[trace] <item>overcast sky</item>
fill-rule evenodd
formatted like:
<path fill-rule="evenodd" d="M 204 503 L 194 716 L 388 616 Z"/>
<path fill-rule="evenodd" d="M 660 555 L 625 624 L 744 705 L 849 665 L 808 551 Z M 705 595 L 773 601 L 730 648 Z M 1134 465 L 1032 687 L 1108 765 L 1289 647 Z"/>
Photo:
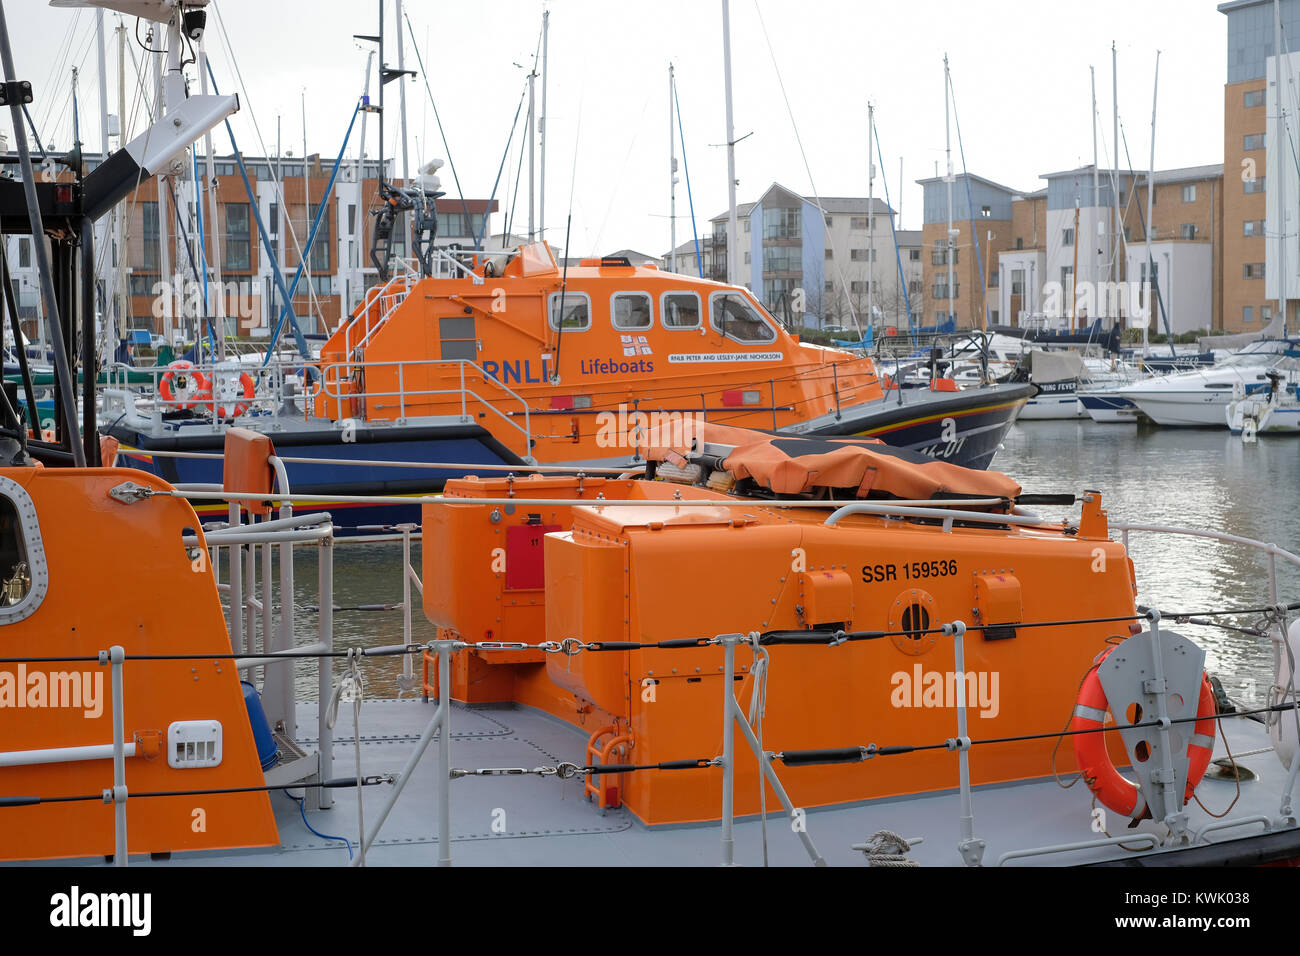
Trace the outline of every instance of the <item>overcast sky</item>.
<path fill-rule="evenodd" d="M 920 228 L 920 178 L 933 175 L 944 156 L 943 55 L 950 58 L 966 161 L 972 172 L 1024 191 L 1040 188 L 1040 174 L 1092 162 L 1089 67 L 1096 66 L 1102 164 L 1111 153 L 1111 42 L 1119 48 L 1119 114 L 1134 168 L 1147 167 L 1155 53 L 1161 49 L 1156 163 L 1162 168 L 1222 162 L 1226 21 L 1211 0 L 1093 0 L 1085 4 L 999 0 L 800 0 L 731 0 L 734 117 L 737 145 L 738 202 L 755 200 L 774 180 L 806 195 L 867 195 L 867 102 L 874 102 L 884 162 L 875 190 L 899 206 L 899 160 L 903 159 L 902 223 Z M 668 63 L 675 64 L 696 219 L 701 235 L 727 203 L 725 135 L 721 3 L 716 1 L 500 0 L 491 3 L 406 0 L 405 5 L 465 195 L 482 198 L 491 194 L 538 40 L 543 6 L 550 16 L 546 236 L 560 246 L 571 207 L 573 253 L 603 253 L 627 247 L 658 255 L 668 249 Z M 234 129 L 245 154 L 261 153 L 254 122 L 273 151 L 278 115 L 285 149 L 302 155 L 304 92 L 308 152 L 336 155 L 363 82 L 368 49 L 351 34 L 377 32 L 378 0 L 214 0 L 221 16 L 209 15 L 207 44 L 223 93 L 237 88 L 235 63 L 247 87 Z M 18 74 L 37 87 L 33 113 L 44 137 L 63 149 L 71 145 L 70 65 L 82 64 L 80 127 L 88 149 L 100 145 L 93 13 L 49 8 L 43 0 L 5 0 Z M 422 75 L 406 83 L 410 161 L 445 156 Z M 387 86 L 385 153 L 398 149 L 398 83 Z M 508 206 L 522 139 L 523 117 L 496 196 Z M 109 110 L 117 112 L 116 14 L 109 14 Z M 678 242 L 691 233 L 685 175 L 678 172 Z M 387 61 L 397 64 L 394 1 L 388 0 Z M 514 231 L 526 231 L 527 157 Z M 368 156 L 379 147 L 373 114 L 367 127 Z M 213 139 L 218 153 L 230 151 L 224 130 Z M 443 168 L 444 189 L 457 195 L 449 168 Z M 419 69 L 407 35 L 406 67 Z M 963 169 L 954 129 L 954 167 Z M 359 121 L 347 154 L 359 147 Z M 135 18 L 125 19 L 133 46 Z"/>

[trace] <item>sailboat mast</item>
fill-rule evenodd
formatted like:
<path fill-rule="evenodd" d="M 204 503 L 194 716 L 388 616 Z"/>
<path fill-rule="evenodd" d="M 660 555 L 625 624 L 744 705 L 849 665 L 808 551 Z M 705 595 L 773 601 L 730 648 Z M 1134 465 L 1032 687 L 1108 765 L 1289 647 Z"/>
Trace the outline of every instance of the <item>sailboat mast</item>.
<path fill-rule="evenodd" d="M 873 324 L 874 314 L 874 261 L 875 257 L 874 242 L 874 177 L 875 173 L 874 150 L 874 106 L 868 102 L 868 139 L 867 150 L 869 171 L 867 224 L 868 228 L 868 283 L 867 292 L 868 296 L 867 323 L 869 327 Z"/>
<path fill-rule="evenodd" d="M 404 74 L 399 83 L 399 106 L 403 185 L 408 187 L 410 183 L 409 168 L 409 154 L 407 140 L 407 119 Z M 404 73 L 404 31 L 401 27 L 402 23 L 402 0 L 395 0 L 395 21 L 398 27 L 397 55 L 398 61 L 398 69 Z"/>
<path fill-rule="evenodd" d="M 542 86 L 541 109 L 538 125 L 539 151 L 538 223 L 538 237 L 545 239 L 545 193 L 546 171 L 546 131 L 547 109 L 547 62 L 549 22 L 549 11 L 544 9 L 542 31 L 542 61 L 541 70 Z"/>
<path fill-rule="evenodd" d="M 675 194 L 677 161 L 675 154 L 675 144 L 676 140 L 674 126 L 675 113 L 674 98 L 674 66 L 670 63 L 668 68 L 669 88 L 669 104 L 668 118 L 669 122 L 670 166 L 670 246 L 667 265 L 669 273 L 676 273 L 676 231 Z"/>
<path fill-rule="evenodd" d="M 1120 202 L 1119 175 L 1118 84 L 1117 59 L 1117 48 L 1113 41 L 1112 48 L 1113 125 L 1113 147 L 1114 153 L 1112 190 L 1113 194 L 1114 214 L 1111 241 L 1112 246 L 1111 251 L 1113 263 L 1113 281 L 1118 282 L 1120 278 L 1120 239 L 1123 233 L 1122 211 Z"/>
<path fill-rule="evenodd" d="M 158 231 L 160 278 L 163 285 L 163 334 L 169 346 L 172 338 L 173 318 L 173 306 L 170 237 L 170 213 L 165 178 L 162 174 L 156 178 Z M 157 89 L 153 121 L 158 122 L 166 114 L 167 101 L 162 64 L 163 52 L 156 52 L 154 56 L 155 77 Z"/>
<path fill-rule="evenodd" d="M 126 252 L 124 244 L 125 222 L 125 215 L 119 210 L 114 222 L 118 264 L 117 293 L 118 297 L 117 316 L 117 334 L 119 339 L 125 338 L 127 333 L 127 323 L 130 315 L 127 278 L 126 273 Z M 125 63 L 127 55 L 125 24 L 120 21 L 117 29 L 118 39 L 118 81 L 119 127 L 118 140 L 119 148 L 128 141 L 126 122 L 126 84 Z"/>
<path fill-rule="evenodd" d="M 104 308 L 101 318 L 102 325 L 101 360 L 106 366 L 112 357 L 110 310 L 116 306 L 116 297 L 108 294 L 113 285 L 112 256 L 104 257 L 104 250 L 108 249 L 109 236 L 113 229 L 114 222 L 118 215 L 118 208 L 114 207 L 109 217 L 96 232 L 95 242 L 100 254 L 100 268 L 109 275 L 105 282 Z M 109 151 L 109 124 L 104 23 L 104 10 L 96 9 L 97 66 L 98 70 L 101 131 L 101 153 L 106 162 Z M 21 347 L 21 343 L 15 343 L 16 347 Z"/>
<path fill-rule="evenodd" d="M 536 63 L 534 63 L 528 75 L 528 102 L 527 129 L 529 170 L 528 211 L 528 239 L 531 244 L 535 239 L 535 144 L 535 81 L 537 74 Z"/>
<path fill-rule="evenodd" d="M 310 198 L 310 173 L 308 159 L 305 102 L 305 87 L 301 94 L 301 104 L 303 131 L 303 154 L 304 216 L 305 227 L 309 230 L 312 217 Z M 310 269 L 309 250 L 304 247 L 302 259 L 304 284 L 307 288 L 309 301 L 313 299 L 311 283 L 312 278 Z"/>
<path fill-rule="evenodd" d="M 1098 121 L 1096 91 L 1095 67 L 1090 66 L 1092 96 L 1091 119 L 1093 135 L 1094 156 L 1093 169 L 1093 218 L 1095 235 L 1094 242 L 1095 256 L 1093 276 L 1094 291 L 1101 280 L 1102 262 L 1101 240 L 1103 231 L 1101 219 L 1099 160 L 1098 145 Z M 1096 304 L 1097 316 L 1101 317 L 1105 309 L 1104 305 Z M 1094 302 L 1105 301 L 1101 296 L 1094 296 Z"/>
<path fill-rule="evenodd" d="M 212 241 L 208 244 L 213 270 L 213 282 L 210 286 L 210 302 L 205 302 L 205 307 L 210 308 L 215 330 L 217 361 L 224 361 L 226 347 L 225 310 L 226 304 L 222 280 L 221 257 L 221 239 L 219 225 L 217 197 L 214 172 L 214 159 L 211 135 L 209 131 L 204 138 L 205 164 L 205 177 L 203 187 L 203 201 L 209 211 L 205 221 Z M 201 38 L 198 53 L 201 90 L 203 95 L 208 95 L 208 79 L 206 51 L 206 40 Z"/>
<path fill-rule="evenodd" d="M 1072 288 L 1069 330 L 1073 332 L 1076 326 L 1077 310 L 1078 266 L 1080 238 L 1079 234 L 1080 218 L 1080 201 L 1078 180 L 1075 184 L 1075 214 L 1074 219 L 1073 242 L 1074 251 L 1071 277 L 1072 281 Z"/>
<path fill-rule="evenodd" d="M 1152 112 L 1150 162 L 1147 184 L 1147 207 L 1145 244 L 1147 261 L 1147 280 L 1148 284 L 1147 311 L 1143 327 L 1143 351 L 1144 357 L 1148 348 L 1148 332 L 1151 319 L 1155 312 L 1152 288 L 1158 293 L 1158 285 L 1156 284 L 1154 260 L 1151 248 L 1151 234 L 1154 227 L 1153 218 L 1156 127 L 1156 111 L 1158 99 L 1158 76 L 1160 52 L 1156 53 L 1155 80 L 1153 86 L 1153 108 Z"/>
<path fill-rule="evenodd" d="M 730 37 L 728 0 L 722 0 L 723 38 L 727 159 L 729 207 L 728 219 L 727 254 L 727 282 L 734 286 L 738 280 L 737 267 L 737 230 L 735 152 L 732 93 Z"/>
<path fill-rule="evenodd" d="M 948 55 L 944 55 L 945 126 L 946 158 L 947 225 L 946 248 L 948 308 L 948 318 L 955 322 L 955 305 L 954 266 L 953 261 L 955 254 L 953 219 L 953 195 L 954 175 L 951 152 L 949 65 Z"/>
<path fill-rule="evenodd" d="M 1274 0 L 1275 28 L 1275 44 L 1274 82 L 1277 111 L 1275 135 L 1273 139 L 1273 160 L 1276 164 L 1277 176 L 1276 204 L 1277 216 L 1279 279 L 1278 303 L 1282 319 L 1283 338 L 1287 338 L 1288 314 L 1288 302 L 1286 284 L 1286 242 L 1287 238 L 1285 194 L 1286 164 L 1283 159 L 1282 144 L 1289 142 L 1286 124 L 1281 73 L 1282 45 L 1282 32 L 1279 0 Z"/>

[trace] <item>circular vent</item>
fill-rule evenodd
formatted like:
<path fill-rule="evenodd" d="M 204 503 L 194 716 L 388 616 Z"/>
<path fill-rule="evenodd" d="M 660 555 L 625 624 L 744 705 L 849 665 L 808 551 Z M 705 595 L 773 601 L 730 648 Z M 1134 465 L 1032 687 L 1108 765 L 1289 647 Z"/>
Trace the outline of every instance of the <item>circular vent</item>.
<path fill-rule="evenodd" d="M 930 629 L 938 619 L 934 596 L 920 589 L 910 589 L 897 596 L 890 608 L 888 627 L 889 631 L 924 631 Z M 910 656 L 921 656 L 935 646 L 938 637 L 934 634 L 902 634 L 891 637 L 891 641 L 897 649 Z"/>

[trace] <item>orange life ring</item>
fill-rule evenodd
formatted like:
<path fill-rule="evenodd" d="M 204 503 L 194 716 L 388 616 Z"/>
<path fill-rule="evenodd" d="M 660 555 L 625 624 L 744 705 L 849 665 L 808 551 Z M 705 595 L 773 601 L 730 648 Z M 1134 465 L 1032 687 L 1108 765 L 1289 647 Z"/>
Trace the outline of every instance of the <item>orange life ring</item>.
<path fill-rule="evenodd" d="M 881 388 L 886 391 L 891 390 L 896 390 L 898 386 L 891 376 L 887 374 L 881 375 L 880 382 Z"/>
<path fill-rule="evenodd" d="M 208 381 L 202 372 L 197 370 L 191 362 L 178 359 L 167 366 L 168 370 L 162 377 L 159 384 L 159 394 L 167 405 L 182 409 L 191 409 L 200 403 L 208 388 Z"/>
<path fill-rule="evenodd" d="M 255 384 L 253 378 L 246 372 L 240 373 L 237 378 L 232 375 L 223 376 L 218 372 L 212 376 L 203 404 L 208 405 L 213 409 L 214 418 L 223 419 L 235 418 L 247 411 L 255 397 Z"/>
<path fill-rule="evenodd" d="M 1137 784 L 1120 775 L 1110 758 L 1103 733 L 1077 733 L 1073 738 L 1075 757 L 1085 782 L 1103 806 L 1133 819 L 1150 818 L 1150 811 Z M 1203 673 L 1196 720 L 1188 745 L 1189 765 L 1183 803 L 1187 803 L 1207 770 L 1213 751 L 1216 707 L 1214 694 L 1208 676 Z M 1109 705 L 1097 670 L 1114 647 L 1101 655 L 1085 677 L 1081 687 L 1070 726 L 1071 731 L 1094 730 L 1102 726 Z"/>

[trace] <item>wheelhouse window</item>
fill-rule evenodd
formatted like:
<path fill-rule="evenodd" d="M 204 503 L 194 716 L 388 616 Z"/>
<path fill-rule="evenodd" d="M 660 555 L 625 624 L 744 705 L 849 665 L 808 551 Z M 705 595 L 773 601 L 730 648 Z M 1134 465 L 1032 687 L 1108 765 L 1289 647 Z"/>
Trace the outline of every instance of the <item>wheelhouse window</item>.
<path fill-rule="evenodd" d="M 589 295 L 583 293 L 568 291 L 562 293 L 557 292 L 550 295 L 548 309 L 550 326 L 555 330 L 580 331 L 590 328 L 591 322 L 591 311 Z M 563 312 L 561 315 L 561 301 L 563 297 Z"/>
<path fill-rule="evenodd" d="M 611 319 L 614 328 L 622 331 L 645 330 L 650 328 L 653 322 L 651 297 L 644 293 L 616 293 L 611 298 Z"/>
<path fill-rule="evenodd" d="M 691 292 L 673 292 L 664 294 L 661 301 L 661 321 L 665 329 L 695 329 L 701 326 L 701 308 L 698 294 Z"/>
<path fill-rule="evenodd" d="M 710 299 L 710 323 L 712 328 L 740 344 L 773 344 L 777 338 L 776 332 L 759 314 L 744 296 L 734 293 L 715 293 Z"/>

